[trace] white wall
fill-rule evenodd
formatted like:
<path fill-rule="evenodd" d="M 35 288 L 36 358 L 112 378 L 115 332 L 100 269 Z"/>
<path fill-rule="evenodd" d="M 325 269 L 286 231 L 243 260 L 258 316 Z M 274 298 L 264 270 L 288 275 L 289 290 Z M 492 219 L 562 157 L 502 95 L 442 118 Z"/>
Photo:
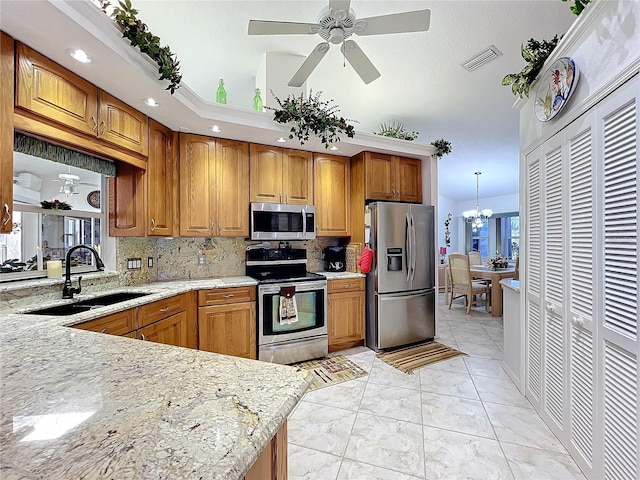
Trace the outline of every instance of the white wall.
<path fill-rule="evenodd" d="M 478 199 L 480 210 L 487 208 L 492 210 L 494 214 L 502 213 L 517 212 L 519 211 L 519 193 L 513 193 L 515 194 L 500 196 L 480 198 Z M 475 199 L 458 202 L 455 207 L 456 208 L 457 216 L 462 216 L 463 211 L 475 209 L 476 205 Z"/>
<path fill-rule="evenodd" d="M 437 220 L 437 248 L 445 246 L 445 221 L 449 212 L 452 214 L 452 219 L 449 225 L 449 229 L 451 232 L 451 245 L 447 249 L 447 253 L 451 253 L 457 251 L 457 223 L 456 219 L 457 215 L 457 209 L 455 201 L 440 195 L 438 197 L 438 204 L 436 216 Z"/>

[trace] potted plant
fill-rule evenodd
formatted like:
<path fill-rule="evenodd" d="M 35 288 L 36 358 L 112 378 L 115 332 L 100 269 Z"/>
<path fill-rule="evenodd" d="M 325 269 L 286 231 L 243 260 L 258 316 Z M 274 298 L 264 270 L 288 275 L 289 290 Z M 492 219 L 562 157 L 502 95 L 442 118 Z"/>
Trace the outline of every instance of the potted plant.
<path fill-rule="evenodd" d="M 504 257 L 497 251 L 496 254 L 486 260 L 485 265 L 488 269 L 494 270 L 503 269 L 508 267 L 508 259 Z"/>
<path fill-rule="evenodd" d="M 532 38 L 525 44 L 521 45 L 521 54 L 527 65 L 518 73 L 507 74 L 502 81 L 503 86 L 511 85 L 513 94 L 523 98 L 528 97 L 530 87 L 536 78 L 545 62 L 562 37 L 562 36 L 555 35 L 551 40 L 545 40 L 539 41 Z"/>
<path fill-rule="evenodd" d="M 415 131 L 409 132 L 406 131 L 403 124 L 399 122 L 393 122 L 389 124 L 385 123 L 380 124 L 378 128 L 374 133 L 378 135 L 412 141 L 418 137 L 419 133 Z"/>
<path fill-rule="evenodd" d="M 271 91 L 280 108 L 265 107 L 274 111 L 274 121 L 281 123 L 291 123 L 289 139 L 297 138 L 301 145 L 308 141 L 311 134 L 318 136 L 327 148 L 332 144 L 340 140 L 339 133 L 345 134 L 352 139 L 355 134 L 354 127 L 346 122 L 351 121 L 337 115 L 339 109 L 338 105 L 329 106 L 332 101 L 320 101 L 321 91 L 314 94 L 311 90 L 307 99 L 303 93 L 299 96 L 289 95 L 285 100 L 281 100 Z"/>

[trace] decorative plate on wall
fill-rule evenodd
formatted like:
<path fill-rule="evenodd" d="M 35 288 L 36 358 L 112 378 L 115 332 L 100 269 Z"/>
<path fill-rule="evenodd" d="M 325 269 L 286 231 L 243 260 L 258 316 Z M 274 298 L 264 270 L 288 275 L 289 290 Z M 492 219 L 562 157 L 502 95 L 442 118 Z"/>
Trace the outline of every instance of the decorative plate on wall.
<path fill-rule="evenodd" d="M 100 192 L 101 191 L 97 190 L 89 193 L 87 197 L 87 201 L 88 203 L 91 207 L 99 209 L 100 207 Z"/>
<path fill-rule="evenodd" d="M 542 122 L 548 121 L 555 117 L 562 109 L 568 101 L 576 87 L 579 77 L 579 72 L 573 60 L 569 57 L 562 57 L 555 61 L 547 71 L 540 78 L 536 93 L 534 105 L 534 111 L 537 119 Z"/>

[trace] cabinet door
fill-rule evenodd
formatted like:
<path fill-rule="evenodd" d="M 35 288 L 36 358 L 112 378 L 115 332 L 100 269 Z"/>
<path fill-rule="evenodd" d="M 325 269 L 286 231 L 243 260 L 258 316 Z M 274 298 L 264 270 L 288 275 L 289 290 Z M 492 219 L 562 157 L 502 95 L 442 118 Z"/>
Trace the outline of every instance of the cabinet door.
<path fill-rule="evenodd" d="M 199 236 L 208 237 L 214 234 L 213 214 L 214 203 L 215 157 L 215 141 L 209 137 L 187 134 L 180 134 L 179 186 L 180 196 L 180 236 Z"/>
<path fill-rule="evenodd" d="M 175 216 L 174 212 L 177 205 L 177 199 L 175 150 L 173 146 L 171 130 L 151 119 L 149 130 L 149 137 L 150 143 L 149 154 L 145 176 L 147 189 L 147 225 L 146 234 L 152 236 L 174 236 L 174 222 Z"/>
<path fill-rule="evenodd" d="M 131 107 L 105 92 L 100 90 L 99 95 L 99 107 L 98 136 L 106 141 L 126 149 L 140 154 L 144 156 L 148 156 L 148 118 L 144 115 Z"/>
<path fill-rule="evenodd" d="M 109 179 L 109 236 L 145 236 L 146 229 L 145 214 L 145 190 L 144 171 L 126 163 L 119 162 L 117 168 L 117 176 Z"/>
<path fill-rule="evenodd" d="M 365 155 L 365 200 L 393 200 L 395 192 L 395 175 L 394 162 L 392 156 L 368 152 Z"/>
<path fill-rule="evenodd" d="M 256 333 L 255 302 L 203 307 L 199 308 L 198 317 L 199 339 L 199 349 L 207 351 L 253 359 L 256 359 Z"/>
<path fill-rule="evenodd" d="M 14 43 L 13 39 L 0 31 L 0 180 L 0 233 L 10 233 L 12 229 L 13 185 L 11 180 L 13 176 L 13 133 L 14 129 L 13 120 L 14 76 L 15 71 L 14 54 Z"/>
<path fill-rule="evenodd" d="M 283 178 L 284 203 L 291 204 L 296 204 L 309 205 L 313 204 L 313 153 L 296 150 L 286 149 L 283 152 L 282 172 Z"/>
<path fill-rule="evenodd" d="M 136 309 L 130 309 L 124 311 L 72 326 L 73 328 L 114 335 L 126 335 L 135 330 L 135 319 Z"/>
<path fill-rule="evenodd" d="M 321 154 L 314 154 L 314 182 L 315 186 L 314 203 L 316 210 L 316 220 L 317 236 L 323 236 L 342 237 L 350 235 L 350 228 L 351 224 L 350 213 L 350 158 Z"/>
<path fill-rule="evenodd" d="M 16 106 L 81 132 L 95 136 L 97 129 L 97 120 L 98 90 L 95 86 L 24 45 L 19 44 L 17 51 L 18 64 Z"/>
<path fill-rule="evenodd" d="M 329 348 L 329 352 L 340 350 L 361 344 L 364 339 L 365 317 L 365 291 L 354 292 L 335 293 L 328 296 L 328 326 Z"/>
<path fill-rule="evenodd" d="M 147 326 L 138 330 L 137 334 L 138 339 L 169 345 L 185 347 L 189 347 L 188 336 L 188 322 L 187 313 L 183 311 Z"/>
<path fill-rule="evenodd" d="M 422 181 L 421 160 L 397 157 L 396 168 L 396 183 L 395 187 L 397 194 L 396 199 L 402 201 L 417 203 L 422 203 Z"/>
<path fill-rule="evenodd" d="M 255 202 L 280 203 L 283 201 L 282 186 L 282 149 L 276 147 L 254 144 L 250 144 L 250 201 Z"/>
<path fill-rule="evenodd" d="M 249 233 L 249 147 L 247 143 L 235 141 L 218 139 L 216 143 L 216 209 L 217 235 L 232 237 L 247 237 Z"/>

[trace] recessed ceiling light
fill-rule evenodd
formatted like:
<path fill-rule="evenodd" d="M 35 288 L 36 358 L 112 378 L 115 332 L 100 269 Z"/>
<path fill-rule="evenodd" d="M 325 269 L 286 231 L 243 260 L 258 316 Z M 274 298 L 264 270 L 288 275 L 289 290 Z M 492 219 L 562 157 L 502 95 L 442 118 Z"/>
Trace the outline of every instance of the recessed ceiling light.
<path fill-rule="evenodd" d="M 80 49 L 68 49 L 67 52 L 73 59 L 82 63 L 90 63 L 92 60 L 92 58 L 86 54 L 87 53 Z"/>
<path fill-rule="evenodd" d="M 189 128 L 185 127 L 179 127 L 179 130 L 182 132 L 189 132 Z"/>
<path fill-rule="evenodd" d="M 211 127 L 211 131 L 218 133 L 222 132 L 222 131 L 218 125 L 214 125 Z"/>
<path fill-rule="evenodd" d="M 142 99 L 142 102 L 148 106 L 153 107 L 158 107 L 160 104 L 154 98 L 148 97 L 150 98 L 146 98 Z"/>
<path fill-rule="evenodd" d="M 329 147 L 329 150 L 335 151 L 339 149 L 339 147 L 334 145 L 334 146 Z"/>
<path fill-rule="evenodd" d="M 282 137 L 280 137 L 275 140 L 279 143 L 285 143 L 286 141 L 286 139 Z"/>

